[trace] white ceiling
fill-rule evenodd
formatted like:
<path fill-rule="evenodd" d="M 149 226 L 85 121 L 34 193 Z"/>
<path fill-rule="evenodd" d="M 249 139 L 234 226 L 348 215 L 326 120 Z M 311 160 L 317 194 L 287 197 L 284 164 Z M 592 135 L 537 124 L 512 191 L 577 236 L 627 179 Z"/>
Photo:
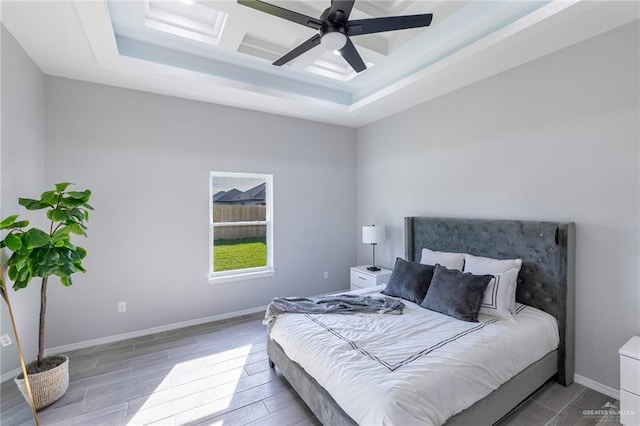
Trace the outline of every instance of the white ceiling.
<path fill-rule="evenodd" d="M 3 1 L 0 19 L 45 74 L 59 76 L 356 127 L 366 124 L 627 23 L 640 17 L 639 3 L 634 1 L 577 1 L 357 0 L 350 19 L 425 13 L 434 13 L 431 27 L 351 38 L 370 69 L 356 75 L 341 57 L 317 47 L 285 66 L 275 67 L 271 62 L 314 34 L 313 30 L 237 4 L 235 0 L 196 0 L 192 6 L 176 1 Z M 330 0 L 276 1 L 271 3 L 317 18 L 330 4 Z"/>

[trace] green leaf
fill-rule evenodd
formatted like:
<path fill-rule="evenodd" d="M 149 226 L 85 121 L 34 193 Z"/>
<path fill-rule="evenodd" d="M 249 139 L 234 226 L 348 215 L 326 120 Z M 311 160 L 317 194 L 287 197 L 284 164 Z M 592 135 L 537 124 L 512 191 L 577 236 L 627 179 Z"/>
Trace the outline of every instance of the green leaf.
<path fill-rule="evenodd" d="M 23 268 L 18 268 L 15 266 L 11 266 L 9 269 L 9 276 L 12 281 L 14 281 L 13 288 L 15 290 L 20 289 L 26 287 L 32 278 L 33 274 L 31 269 L 27 267 Z"/>
<path fill-rule="evenodd" d="M 76 248 L 76 246 L 69 240 L 65 240 L 67 241 L 64 241 L 63 247 L 67 248 L 71 250 L 75 250 Z"/>
<path fill-rule="evenodd" d="M 22 220 L 24 221 L 19 221 L 14 223 L 12 226 L 12 228 L 16 229 L 23 228 L 29 225 L 29 221 L 27 220 Z"/>
<path fill-rule="evenodd" d="M 58 196 L 56 192 L 54 191 L 46 191 L 41 194 L 40 203 L 45 204 L 51 205 L 55 205 L 57 201 Z"/>
<path fill-rule="evenodd" d="M 63 183 L 57 183 L 56 182 L 55 187 L 58 192 L 63 192 L 69 185 L 73 185 L 73 183 L 65 182 L 61 182 Z"/>
<path fill-rule="evenodd" d="M 71 216 L 77 219 L 77 221 L 82 222 L 84 219 L 84 215 L 82 210 L 78 208 L 74 208 L 69 211 Z"/>
<path fill-rule="evenodd" d="M 55 250 L 49 250 L 46 255 L 45 260 L 46 265 L 52 266 L 56 266 L 59 262 L 61 258 L 61 253 Z"/>
<path fill-rule="evenodd" d="M 52 209 L 54 210 L 49 210 L 46 215 L 48 219 L 54 222 L 61 222 L 72 219 L 73 218 L 68 211 L 67 211 L 63 209 Z"/>
<path fill-rule="evenodd" d="M 72 280 L 71 276 L 60 276 L 61 284 L 62 282 L 63 286 L 68 287 L 72 285 Z"/>
<path fill-rule="evenodd" d="M 12 265 L 8 267 L 8 275 L 10 280 L 15 281 L 15 279 L 17 275 L 18 268 L 16 266 Z"/>
<path fill-rule="evenodd" d="M 78 235 L 82 235 L 86 236 L 86 234 L 83 228 L 83 226 L 77 223 L 70 223 L 72 224 L 67 224 L 66 228 L 68 228 L 70 232 Z"/>
<path fill-rule="evenodd" d="M 48 276 L 53 275 L 57 268 L 57 265 L 40 264 L 33 266 L 33 273 L 35 276 L 44 277 Z"/>
<path fill-rule="evenodd" d="M 46 264 L 46 260 L 47 252 L 48 248 L 37 248 L 29 253 L 29 263 L 32 268 L 36 268 L 37 266 Z"/>
<path fill-rule="evenodd" d="M 76 199 L 83 200 L 84 202 L 88 201 L 91 195 L 91 191 L 90 190 L 86 190 L 81 192 L 79 191 L 72 191 L 65 193 L 70 197 Z"/>
<path fill-rule="evenodd" d="M 16 235 L 12 233 L 10 233 L 5 237 L 4 242 L 6 247 L 10 250 L 14 252 L 19 251 L 22 247 L 22 241 L 19 236 Z"/>
<path fill-rule="evenodd" d="M 13 289 L 14 290 L 18 290 L 27 287 L 29 281 L 18 280 L 14 280 Z"/>
<path fill-rule="evenodd" d="M 29 256 L 24 254 L 14 253 L 9 259 L 6 264 L 10 266 L 15 266 L 16 268 L 21 269 L 28 265 L 29 260 Z"/>
<path fill-rule="evenodd" d="M 29 199 L 25 198 L 19 198 L 17 202 L 28 210 L 38 210 L 53 206 L 50 204 L 44 204 L 42 203 L 38 200 Z"/>
<path fill-rule="evenodd" d="M 37 228 L 30 228 L 25 234 L 25 238 L 26 248 L 31 249 L 45 246 L 50 243 L 50 236 L 45 232 Z"/>
<path fill-rule="evenodd" d="M 13 215 L 6 218 L 0 222 L 0 229 L 6 229 L 13 225 L 16 220 L 19 216 L 20 215 Z"/>
<path fill-rule="evenodd" d="M 21 221 L 17 221 L 5 226 L 0 226 L 0 229 L 20 229 L 25 227 L 29 225 L 29 221 L 27 220 L 23 220 Z"/>
<path fill-rule="evenodd" d="M 85 249 L 81 247 L 77 246 L 75 249 L 76 253 L 78 253 L 80 257 L 80 259 L 84 259 L 85 258 L 87 253 Z"/>
<path fill-rule="evenodd" d="M 60 205 L 63 206 L 67 208 L 71 208 L 83 206 L 84 202 L 83 200 L 69 197 L 63 197 L 60 201 Z"/>
<path fill-rule="evenodd" d="M 55 232 L 51 238 L 51 243 L 55 245 L 62 243 L 69 240 L 69 234 L 70 230 L 69 230 L 68 226 L 64 226 Z"/>
<path fill-rule="evenodd" d="M 86 271 L 83 267 L 81 263 L 82 262 L 77 262 L 73 264 L 74 268 L 74 271 L 77 272 L 86 273 Z"/>

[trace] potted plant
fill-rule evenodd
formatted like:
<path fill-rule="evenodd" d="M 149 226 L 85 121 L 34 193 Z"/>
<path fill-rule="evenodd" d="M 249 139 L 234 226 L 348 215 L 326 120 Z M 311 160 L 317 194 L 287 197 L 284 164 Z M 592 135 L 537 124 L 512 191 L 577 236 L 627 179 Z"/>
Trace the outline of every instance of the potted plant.
<path fill-rule="evenodd" d="M 13 289 L 18 290 L 26 287 L 34 277 L 41 277 L 41 300 L 39 318 L 38 349 L 37 359 L 27 366 L 28 373 L 36 408 L 40 409 L 53 403 L 65 393 L 68 387 L 68 357 L 61 355 L 44 357 L 46 304 L 48 277 L 57 276 L 62 284 L 67 287 L 72 285 L 71 275 L 77 272 L 86 272 L 81 263 L 86 255 L 86 250 L 71 243 L 71 234 L 86 236 L 86 223 L 89 217 L 91 191 L 68 191 L 69 183 L 57 183 L 54 190 L 42 192 L 40 199 L 19 198 L 17 202 L 28 210 L 46 210 L 46 217 L 51 221 L 47 231 L 30 225 L 28 220 L 18 220 L 18 215 L 9 216 L 0 222 L 0 230 L 8 230 L 7 234 L 0 244 L 0 248 L 6 247 L 12 253 L 7 262 L 8 277 L 13 283 Z M 16 382 L 28 402 L 23 374 L 16 377 Z"/>

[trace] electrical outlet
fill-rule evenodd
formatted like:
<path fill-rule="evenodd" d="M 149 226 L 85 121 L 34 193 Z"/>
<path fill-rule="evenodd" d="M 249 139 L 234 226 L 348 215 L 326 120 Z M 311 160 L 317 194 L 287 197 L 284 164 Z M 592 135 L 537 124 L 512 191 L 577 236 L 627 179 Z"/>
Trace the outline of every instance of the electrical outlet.
<path fill-rule="evenodd" d="M 121 313 L 126 312 L 127 308 L 126 306 L 126 302 L 119 302 L 118 305 L 118 312 Z"/>
<path fill-rule="evenodd" d="M 1 342 L 3 348 L 12 344 L 12 341 L 9 335 L 7 334 L 0 336 L 0 340 Z"/>
<path fill-rule="evenodd" d="M 324 274 L 324 278 L 325 280 L 328 279 L 329 275 L 328 271 L 325 271 Z"/>

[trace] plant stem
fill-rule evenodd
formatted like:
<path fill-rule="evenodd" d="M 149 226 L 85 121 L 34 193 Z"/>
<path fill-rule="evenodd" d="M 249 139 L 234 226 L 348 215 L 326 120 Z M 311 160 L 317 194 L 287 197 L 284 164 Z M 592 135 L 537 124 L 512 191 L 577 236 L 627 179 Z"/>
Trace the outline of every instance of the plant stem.
<path fill-rule="evenodd" d="M 47 302 L 47 288 L 48 276 L 42 277 L 41 294 L 41 301 L 39 321 L 38 347 L 37 362 L 39 368 L 43 362 L 44 356 L 45 332 L 46 300 Z M 52 236 L 54 232 L 54 222 L 52 219 L 50 226 L 50 236 Z M 59 207 L 62 194 L 59 194 L 55 209 Z"/>
<path fill-rule="evenodd" d="M 39 322 L 39 330 L 38 351 L 37 362 L 39 367 L 41 365 L 44 357 L 45 324 L 46 307 L 46 303 L 47 293 L 46 295 L 48 277 L 42 277 L 41 294 L 41 302 Z"/>

